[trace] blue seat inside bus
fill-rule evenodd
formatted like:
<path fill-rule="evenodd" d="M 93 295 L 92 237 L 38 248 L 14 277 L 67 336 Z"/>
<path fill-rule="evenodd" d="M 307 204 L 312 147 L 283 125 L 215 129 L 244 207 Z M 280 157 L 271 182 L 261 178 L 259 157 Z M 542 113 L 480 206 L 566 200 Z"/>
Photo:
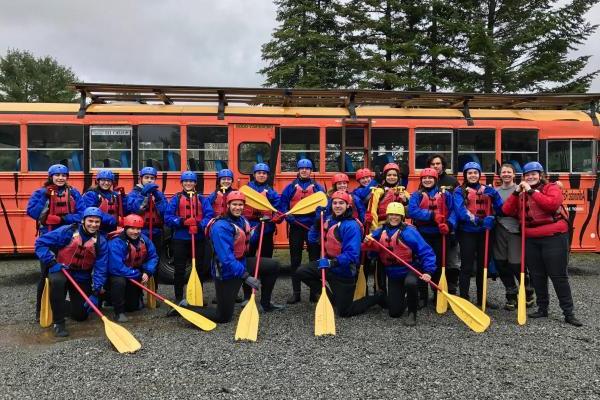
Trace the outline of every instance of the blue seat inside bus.
<path fill-rule="evenodd" d="M 168 151 L 166 155 L 167 157 L 166 164 L 166 170 L 171 171 L 179 171 L 180 169 L 180 165 L 181 163 L 179 154 L 178 154 L 174 152 Z"/>
<path fill-rule="evenodd" d="M 509 163 L 514 167 L 515 171 L 515 173 L 522 173 L 522 169 L 519 163 L 515 160 L 509 160 L 508 163 Z"/>
<path fill-rule="evenodd" d="M 473 154 L 463 154 L 458 157 L 458 172 L 462 172 L 464 165 L 469 162 L 475 162 L 479 164 L 481 167 L 481 163 L 480 160 L 477 155 Z"/>
<path fill-rule="evenodd" d="M 79 151 L 75 151 L 73 152 L 72 152 L 70 157 L 68 161 L 68 166 L 71 171 L 82 171 L 82 153 Z"/>
<path fill-rule="evenodd" d="M 51 164 L 51 160 L 47 155 L 37 151 L 28 151 L 28 171 L 44 171 L 48 169 Z"/>

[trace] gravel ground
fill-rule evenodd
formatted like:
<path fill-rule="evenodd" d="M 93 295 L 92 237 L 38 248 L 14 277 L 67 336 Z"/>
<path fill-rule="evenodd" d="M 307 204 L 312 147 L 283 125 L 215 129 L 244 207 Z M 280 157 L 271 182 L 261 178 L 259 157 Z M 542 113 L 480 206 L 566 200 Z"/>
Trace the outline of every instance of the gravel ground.
<path fill-rule="evenodd" d="M 491 310 L 492 326 L 483 334 L 474 334 L 451 313 L 440 317 L 430 308 L 419 313 L 417 328 L 407 328 L 376 306 L 364 315 L 348 319 L 336 319 L 337 337 L 313 337 L 314 306 L 306 301 L 288 308 L 285 312 L 262 315 L 257 343 L 237 343 L 233 340 L 236 322 L 222 325 L 209 334 L 194 329 L 179 318 L 165 318 L 166 308 L 130 314 L 133 320 L 125 325 L 144 346 L 135 355 L 119 355 L 104 336 L 102 323 L 96 318 L 84 323 L 68 322 L 71 337 L 59 340 L 33 322 L 34 288 L 38 263 L 34 260 L 0 261 L 0 398 L 149 398 L 207 398 L 226 399 L 249 398 L 329 398 L 400 398 L 423 399 L 454 398 L 494 399 L 527 398 L 600 399 L 600 257 L 596 255 L 573 255 L 571 277 L 577 315 L 586 325 L 580 329 L 564 324 L 554 293 L 551 300 L 550 319 L 530 320 L 523 328 L 516 325 L 516 314 L 502 310 Z M 284 275 L 276 286 L 274 301 L 285 302 L 290 286 L 289 277 Z M 503 301 L 502 283 L 489 281 L 490 299 L 499 304 Z M 205 298 L 213 299 L 212 284 L 207 284 Z M 171 286 L 161 286 L 160 292 L 172 296 Z"/>

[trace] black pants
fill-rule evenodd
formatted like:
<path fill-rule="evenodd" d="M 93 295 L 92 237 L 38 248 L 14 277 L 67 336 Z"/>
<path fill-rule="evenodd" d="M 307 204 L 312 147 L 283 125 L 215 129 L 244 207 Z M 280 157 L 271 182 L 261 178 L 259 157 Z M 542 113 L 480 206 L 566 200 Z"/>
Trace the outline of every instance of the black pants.
<path fill-rule="evenodd" d="M 553 236 L 538 238 L 526 238 L 526 262 L 530 269 L 531 277 L 536 294 L 538 309 L 547 310 L 549 304 L 548 277 L 551 280 L 559 301 L 559 305 L 565 316 L 573 315 L 574 306 L 567 271 L 569 247 L 568 237 L 568 233 L 564 233 Z"/>
<path fill-rule="evenodd" d="M 66 293 L 69 292 L 71 315 L 72 320 L 82 321 L 87 319 L 88 315 L 84 307 L 85 300 L 67 279 L 61 271 L 49 274 L 50 288 L 50 300 L 54 319 L 54 323 L 62 323 L 65 321 Z M 91 294 L 91 280 L 83 283 L 77 282 L 80 287 L 87 295 Z"/>
<path fill-rule="evenodd" d="M 290 263 L 292 287 L 293 293 L 298 294 L 301 292 L 301 282 L 295 273 L 302 262 L 302 253 L 306 243 L 309 259 L 309 261 L 314 261 L 318 260 L 320 251 L 318 244 L 310 244 L 308 241 L 308 231 L 305 229 L 295 224 L 291 224 L 289 227 L 289 241 Z"/>
<path fill-rule="evenodd" d="M 267 233 L 263 234 L 263 239 L 261 251 L 261 257 L 272 258 L 274 250 L 274 232 L 270 232 L 272 233 Z M 248 256 L 252 257 L 256 256 L 257 250 L 258 252 L 258 248 L 259 242 L 255 243 L 250 243 L 249 247 Z M 260 225 L 259 227 L 255 229 L 260 229 Z"/>
<path fill-rule="evenodd" d="M 162 235 L 153 235 L 152 240 L 153 243 L 155 247 L 158 257 L 159 262 L 156 268 L 154 282 L 155 280 L 155 288 L 157 292 L 158 290 L 158 281 L 157 277 L 158 273 L 158 269 L 160 266 L 163 250 L 163 244 Z"/>
<path fill-rule="evenodd" d="M 142 296 L 142 289 L 131 283 L 127 278 L 116 276 L 111 276 L 110 278 L 112 302 L 114 308 L 115 314 L 127 312 L 136 311 L 140 309 L 140 304 Z"/>
<path fill-rule="evenodd" d="M 371 261 L 371 268 L 373 271 L 374 284 L 373 287 L 375 292 L 380 291 L 387 292 L 387 276 L 385 272 L 385 267 L 379 259 L 375 259 Z"/>
<path fill-rule="evenodd" d="M 410 272 L 402 278 L 388 279 L 388 287 L 387 300 L 389 316 L 394 318 L 401 317 L 407 307 L 408 307 L 408 313 L 413 313 L 416 315 L 417 310 L 418 278 L 413 272 Z"/>
<path fill-rule="evenodd" d="M 42 297 L 45 284 L 45 279 L 48 275 L 48 271 L 44 264 L 40 261 L 40 276 L 37 287 L 36 298 L 36 310 L 35 308 L 36 316 L 36 321 L 39 317 L 41 304 L 41 299 Z"/>
<path fill-rule="evenodd" d="M 518 284 L 520 280 L 520 264 L 512 264 L 507 261 L 509 260 L 498 260 L 494 260 L 500 279 L 505 287 L 506 297 L 507 300 L 516 300 L 518 292 Z M 529 298 L 533 293 L 533 288 L 532 288 L 528 271 L 526 270 L 524 275 L 525 279 L 526 294 Z"/>
<path fill-rule="evenodd" d="M 191 257 L 191 240 L 177 240 L 173 239 L 171 242 L 171 249 L 174 256 L 174 289 L 176 301 L 181 301 L 183 298 L 183 290 L 185 283 L 185 274 L 188 261 Z M 210 276 L 210 268 L 208 264 L 204 262 L 205 244 L 204 240 L 195 240 L 196 264 L 196 268 L 201 280 L 206 281 Z"/>
<path fill-rule="evenodd" d="M 421 235 L 426 242 L 431 246 L 435 254 L 436 258 L 436 271 L 432 275 L 432 279 L 434 283 L 438 284 L 441 277 L 442 255 L 442 235 L 438 234 L 433 234 L 421 233 Z M 417 287 L 418 285 L 420 295 L 419 297 L 426 300 L 428 298 L 429 288 L 430 285 L 424 281 L 419 279 L 417 282 Z M 437 291 L 432 289 L 435 298 Z"/>
<path fill-rule="evenodd" d="M 217 303 L 217 307 L 193 308 L 194 310 L 215 322 L 220 323 L 225 323 L 231 321 L 233 314 L 235 303 L 235 299 L 243 281 L 237 278 L 235 279 L 224 280 L 216 279 L 214 280 Z M 270 306 L 272 292 L 279 272 L 280 266 L 278 261 L 268 258 L 261 258 L 259 268 L 259 278 L 261 282 L 260 297 L 260 304 L 266 307 Z M 246 259 L 246 269 L 250 275 L 254 273 L 256 258 L 250 257 Z"/>
<path fill-rule="evenodd" d="M 475 233 L 460 231 L 458 237 L 460 246 L 461 264 L 459 279 L 460 296 L 469 299 L 469 290 L 471 277 L 473 272 L 474 265 L 476 262 L 476 268 L 477 304 L 481 304 L 483 295 L 483 273 L 485 250 L 485 232 Z M 490 256 L 488 252 L 488 261 Z"/>
<path fill-rule="evenodd" d="M 330 289 L 327 293 L 339 317 L 348 317 L 364 313 L 369 308 L 378 303 L 379 299 L 375 296 L 366 296 L 359 300 L 353 300 L 356 283 L 356 279 L 341 277 L 327 270 L 326 273 L 326 279 Z M 312 292 L 319 293 L 322 285 L 321 278 L 321 271 L 318 267 L 318 260 L 298 267 L 297 275 L 303 282 L 309 286 Z"/>

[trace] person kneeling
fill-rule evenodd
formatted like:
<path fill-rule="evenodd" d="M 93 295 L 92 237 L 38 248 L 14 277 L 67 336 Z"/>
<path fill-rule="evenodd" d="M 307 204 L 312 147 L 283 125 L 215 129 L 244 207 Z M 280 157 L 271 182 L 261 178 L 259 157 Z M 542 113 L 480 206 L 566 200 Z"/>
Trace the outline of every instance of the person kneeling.
<path fill-rule="evenodd" d="M 348 317 L 364 313 L 370 307 L 377 304 L 381 304 L 384 298 L 382 292 L 372 296 L 366 296 L 359 300 L 353 301 L 356 283 L 357 268 L 359 259 L 363 229 L 360 223 L 352 217 L 352 210 L 348 207 L 351 201 L 350 195 L 346 192 L 337 191 L 331 197 L 332 213 L 324 223 L 321 240 L 324 240 L 325 256 L 320 259 L 301 266 L 296 272 L 297 277 L 311 288 L 311 292 L 318 293 L 321 289 L 321 269 L 326 269 L 326 278 L 330 288 L 328 292 L 337 313 L 340 317 Z M 319 218 L 312 229 L 321 230 L 320 216 L 317 212 Z"/>
<path fill-rule="evenodd" d="M 124 313 L 138 310 L 142 308 L 142 293 L 140 288 L 128 280 L 133 279 L 144 284 L 148 281 L 149 277 L 153 275 L 157 266 L 159 259 L 155 246 L 149 238 L 140 232 L 144 226 L 144 221 L 142 217 L 134 214 L 130 214 L 124 218 L 124 229 L 116 231 L 108 236 L 114 235 L 109 242 L 109 261 L 110 289 L 115 315 L 115 319 L 119 322 L 125 322 L 129 321 Z"/>
<path fill-rule="evenodd" d="M 418 279 L 416 274 L 403 265 L 399 260 L 383 250 L 381 246 L 369 242 L 376 241 L 406 262 L 417 267 L 414 262 L 420 259 L 420 267 L 424 272 L 421 278 L 426 282 L 431 281 L 431 276 L 436 270 L 436 258 L 432 248 L 422 237 L 416 228 L 404 222 L 405 214 L 404 207 L 401 203 L 393 202 L 387 206 L 387 220 L 384 225 L 365 238 L 370 250 L 379 251 L 379 259 L 384 266 L 388 281 L 387 300 L 389 315 L 394 318 L 401 317 L 407 307 L 408 315 L 404 322 L 408 326 L 416 326 L 416 319 L 418 296 L 417 287 Z"/>

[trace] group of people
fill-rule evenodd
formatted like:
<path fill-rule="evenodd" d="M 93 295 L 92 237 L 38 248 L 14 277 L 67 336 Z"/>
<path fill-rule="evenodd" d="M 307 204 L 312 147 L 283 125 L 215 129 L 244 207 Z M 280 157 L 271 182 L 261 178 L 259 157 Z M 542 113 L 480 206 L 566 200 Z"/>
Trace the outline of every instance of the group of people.
<path fill-rule="evenodd" d="M 526 163 L 520 184 L 516 184 L 514 166 L 504 163 L 500 169 L 501 187 L 480 184 L 481 166 L 473 161 L 464 165 L 462 185 L 456 178 L 447 174 L 444 156 L 432 155 L 421 172 L 418 190 L 410 194 L 401 184 L 401 168 L 393 162 L 384 166 L 379 183 L 367 167 L 356 171 L 357 188 L 350 190 L 351 180 L 344 172 L 333 175 L 327 207 L 317 207 L 313 213 L 298 215 L 288 214 L 300 200 L 325 189 L 312 178 L 313 164 L 308 158 L 297 161 L 297 176 L 280 194 L 270 185 L 271 171 L 266 163 L 255 163 L 248 186 L 267 199 L 277 212 L 254 209 L 247 204 L 246 195 L 233 187 L 234 175 L 228 168 L 218 172 L 215 191 L 207 196 L 196 192 L 197 173 L 185 170 L 180 176 L 181 190 L 168 200 L 155 183 L 157 170 L 149 166 L 140 171 L 140 182 L 127 194 L 114 187 L 115 178 L 111 170 L 98 171 L 95 185 L 82 195 L 68 184 L 69 169 L 59 164 L 50 167 L 46 184 L 31 195 L 27 212 L 38 224 L 40 235 L 34 247 L 42 268 L 37 297 L 38 318 L 45 278 L 49 277 L 55 336 L 65 336 L 65 296 L 69 291 L 71 319 L 84 320 L 90 309 L 60 270 L 66 269 L 96 305 L 102 297 L 112 302 L 117 321 L 127 321 L 125 313 L 143 308 L 141 290 L 130 279 L 145 283 L 156 272 L 164 237 L 163 224 L 170 228 L 170 245 L 174 259 L 174 291 L 176 303 L 187 307 L 184 295 L 186 265 L 194 253 L 201 280 L 213 277 L 217 306 L 200 307 L 195 310 L 215 322 L 231 321 L 236 301 L 248 301 L 252 290 L 260 289 L 260 308 L 265 312 L 285 309 L 270 300 L 281 266 L 273 257 L 276 228 L 286 220 L 291 270 L 291 292 L 287 304 L 300 303 L 303 282 L 309 289 L 309 301 L 317 302 L 321 291 L 321 270 L 325 269 L 327 292 L 339 317 L 361 314 L 376 304 L 388 310 L 390 317 L 404 317 L 405 325 L 416 325 L 417 310 L 436 298 L 429 296 L 428 280 L 439 283 L 442 267 L 446 267 L 449 292 L 470 300 L 470 283 L 473 273 L 476 278 L 476 305 L 483 302 L 483 270 L 492 261 L 505 288 L 507 311 L 516 309 L 522 250 L 526 253 L 528 306 L 537 301 L 537 310 L 529 315 L 534 319 L 548 316 L 548 277 L 552 281 L 567 323 L 581 327 L 581 322 L 575 317 L 567 270 L 569 247 L 568 220 L 562 211 L 563 192 L 557 184 L 545 181 L 543 167 L 537 162 Z M 373 283 L 364 296 L 354 296 L 360 268 Z M 521 222 L 525 224 L 525 249 L 521 248 Z M 409 263 L 422 272 L 418 276 L 399 261 Z M 252 276 L 257 256 L 259 260 L 259 278 Z M 305 247 L 309 262 L 301 265 Z M 243 287 L 243 300 L 238 294 Z"/>

